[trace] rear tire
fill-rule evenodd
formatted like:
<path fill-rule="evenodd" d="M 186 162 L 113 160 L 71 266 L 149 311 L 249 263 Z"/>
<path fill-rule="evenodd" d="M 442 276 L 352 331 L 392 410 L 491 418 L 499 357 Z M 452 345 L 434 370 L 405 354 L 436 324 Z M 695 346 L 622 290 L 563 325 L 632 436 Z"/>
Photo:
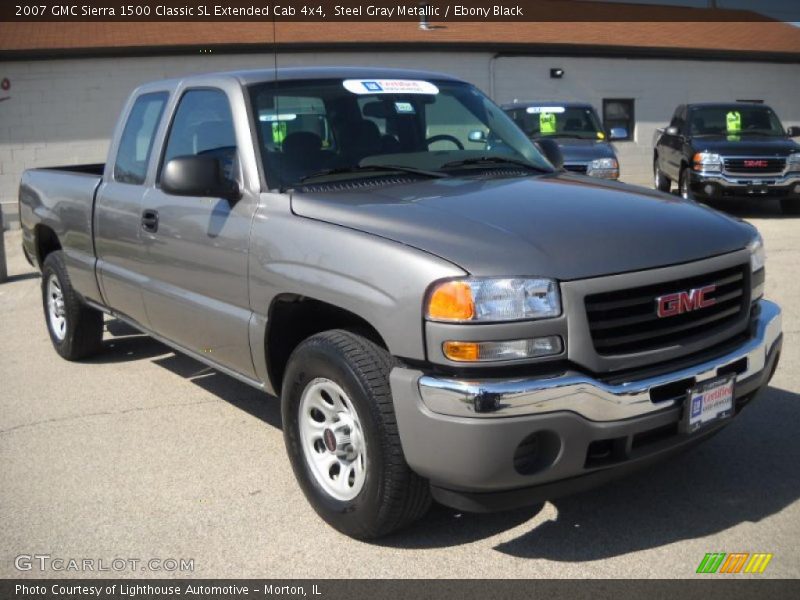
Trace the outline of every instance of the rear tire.
<path fill-rule="evenodd" d="M 385 350 L 370 340 L 345 330 L 332 330 L 312 336 L 297 347 L 288 361 L 281 397 L 284 440 L 295 475 L 312 507 L 331 526 L 349 536 L 361 539 L 378 538 L 408 525 L 427 513 L 431 501 L 428 482 L 412 471 L 405 460 L 400 442 L 389 382 L 389 373 L 395 361 Z"/>
<path fill-rule="evenodd" d="M 102 348 L 103 324 L 103 316 L 101 312 L 87 306 L 73 288 L 66 269 L 62 251 L 55 251 L 46 256 L 42 269 L 42 297 L 46 323 L 53 346 L 59 355 L 68 360 L 73 361 L 88 357 L 99 352 Z"/>
<path fill-rule="evenodd" d="M 654 188 L 660 191 L 669 193 L 671 189 L 671 181 L 661 170 L 658 163 L 658 157 L 655 157 L 654 162 L 653 168 L 654 174 Z"/>
<path fill-rule="evenodd" d="M 781 212 L 786 215 L 800 215 L 800 198 L 794 198 L 791 197 L 787 198 L 780 198 L 780 204 Z"/>

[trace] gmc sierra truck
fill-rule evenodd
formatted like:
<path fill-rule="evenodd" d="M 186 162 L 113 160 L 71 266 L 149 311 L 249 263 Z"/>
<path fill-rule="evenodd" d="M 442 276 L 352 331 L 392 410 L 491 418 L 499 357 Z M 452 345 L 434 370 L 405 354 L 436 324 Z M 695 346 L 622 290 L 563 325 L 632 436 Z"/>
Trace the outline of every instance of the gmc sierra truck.
<path fill-rule="evenodd" d="M 680 193 L 685 199 L 697 200 L 778 197 L 783 214 L 800 215 L 800 145 L 790 138 L 800 136 L 800 127 L 784 128 L 775 112 L 769 106 L 753 103 L 734 103 L 730 104 L 690 104 L 677 107 L 668 128 L 657 130 L 654 139 L 654 184 L 657 190 L 669 192 L 673 182 L 677 182 Z"/>
<path fill-rule="evenodd" d="M 103 350 L 104 312 L 233 377 L 280 398 L 286 447 L 299 484 L 318 515 L 345 534 L 365 539 L 386 534 L 421 518 L 433 499 L 460 510 L 483 511 L 516 507 L 575 492 L 668 457 L 720 431 L 767 384 L 777 364 L 782 342 L 781 309 L 763 297 L 765 253 L 755 228 L 683 198 L 563 172 L 557 146 L 544 144 L 541 152 L 499 107 L 472 85 L 445 75 L 383 69 L 319 68 L 231 72 L 149 83 L 135 90 L 122 111 L 105 164 L 26 170 L 19 190 L 24 253 L 41 270 L 44 315 L 54 348 L 66 360 L 78 360 Z"/>

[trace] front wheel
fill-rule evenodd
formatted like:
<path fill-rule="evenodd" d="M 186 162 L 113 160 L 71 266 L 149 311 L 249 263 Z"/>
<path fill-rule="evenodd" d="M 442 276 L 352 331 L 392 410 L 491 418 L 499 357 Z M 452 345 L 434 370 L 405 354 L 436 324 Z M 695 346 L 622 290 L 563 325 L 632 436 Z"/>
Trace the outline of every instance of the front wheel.
<path fill-rule="evenodd" d="M 796 197 L 790 197 L 786 198 L 780 198 L 780 205 L 782 213 L 786 215 L 800 215 L 800 198 Z"/>
<path fill-rule="evenodd" d="M 412 471 L 406 463 L 400 442 L 389 383 L 389 374 L 394 360 L 385 350 L 366 338 L 344 330 L 332 330 L 315 335 L 303 342 L 292 354 L 287 366 L 281 398 L 284 438 L 294 473 L 312 507 L 331 526 L 351 537 L 363 539 L 380 537 L 403 527 L 423 516 L 431 503 L 428 483 Z"/>
<path fill-rule="evenodd" d="M 653 172 L 654 170 L 654 187 L 658 190 L 664 192 L 670 192 L 671 188 L 671 182 L 669 178 L 661 171 L 659 164 L 658 157 L 654 158 Z"/>
<path fill-rule="evenodd" d="M 66 268 L 62 251 L 54 251 L 47 256 L 42 266 L 42 297 L 45 316 L 51 341 L 58 354 L 68 360 L 77 360 L 88 357 L 99 352 L 102 346 L 103 326 L 103 317 L 102 313 L 86 305 L 72 287 Z"/>
<path fill-rule="evenodd" d="M 693 200 L 694 196 L 691 190 L 690 183 L 690 173 L 688 167 L 683 167 L 680 172 L 679 181 L 679 187 L 680 193 L 683 198 L 687 200 Z"/>

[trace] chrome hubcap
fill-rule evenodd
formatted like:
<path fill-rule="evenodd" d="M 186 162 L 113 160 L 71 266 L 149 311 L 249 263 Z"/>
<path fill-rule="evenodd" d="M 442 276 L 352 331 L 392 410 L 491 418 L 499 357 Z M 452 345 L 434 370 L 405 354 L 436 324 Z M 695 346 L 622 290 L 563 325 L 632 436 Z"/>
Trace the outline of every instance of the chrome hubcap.
<path fill-rule="evenodd" d="M 66 334 L 66 328 L 67 324 L 66 317 L 66 313 L 63 293 L 57 277 L 54 273 L 48 280 L 47 285 L 47 291 L 48 321 L 50 329 L 53 334 L 59 341 L 63 340 Z"/>
<path fill-rule="evenodd" d="M 326 378 L 316 378 L 307 385 L 302 395 L 299 407 L 299 421 L 300 439 L 304 456 L 309 469 L 317 482 L 329 495 L 338 500 L 346 501 L 355 498 L 363 487 L 366 473 L 367 455 L 365 442 L 359 418 L 350 399 L 338 384 Z"/>

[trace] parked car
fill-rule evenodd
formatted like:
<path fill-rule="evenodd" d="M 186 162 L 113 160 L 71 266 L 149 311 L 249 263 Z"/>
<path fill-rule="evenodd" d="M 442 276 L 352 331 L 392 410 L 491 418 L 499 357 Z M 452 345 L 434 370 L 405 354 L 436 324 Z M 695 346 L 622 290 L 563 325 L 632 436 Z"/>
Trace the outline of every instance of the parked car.
<path fill-rule="evenodd" d="M 776 113 L 767 105 L 752 103 L 691 104 L 678 106 L 667 129 L 656 131 L 654 142 L 654 186 L 661 191 L 670 191 L 673 182 L 677 182 L 680 193 L 686 199 L 725 199 L 779 197 L 782 211 L 787 214 L 800 214 L 800 145 L 790 138 L 800 136 L 800 127 L 784 128 Z"/>
<path fill-rule="evenodd" d="M 533 142 L 545 139 L 551 139 L 556 141 L 563 155 L 563 166 L 568 171 L 608 179 L 618 179 L 620 174 L 619 163 L 614 149 L 609 140 L 628 138 L 628 132 L 623 128 L 615 128 L 608 132 L 605 131 L 595 110 L 590 104 L 569 102 L 517 102 L 503 105 L 503 109 Z"/>
<path fill-rule="evenodd" d="M 558 171 L 503 111 L 473 86 L 446 75 L 385 69 L 323 68 L 231 72 L 149 83 L 133 91 L 116 126 L 106 164 L 26 170 L 21 181 L 20 206 L 24 253 L 42 272 L 42 302 L 54 350 L 70 361 L 103 351 L 103 313 L 121 320 L 213 368 L 281 398 L 283 433 L 295 475 L 310 503 L 326 522 L 352 537 L 367 538 L 386 534 L 421 518 L 433 498 L 458 510 L 481 511 L 517 507 L 590 487 L 667 457 L 718 432 L 767 384 L 777 365 L 782 343 L 780 307 L 764 298 L 764 248 L 756 228 L 690 201 Z"/>

